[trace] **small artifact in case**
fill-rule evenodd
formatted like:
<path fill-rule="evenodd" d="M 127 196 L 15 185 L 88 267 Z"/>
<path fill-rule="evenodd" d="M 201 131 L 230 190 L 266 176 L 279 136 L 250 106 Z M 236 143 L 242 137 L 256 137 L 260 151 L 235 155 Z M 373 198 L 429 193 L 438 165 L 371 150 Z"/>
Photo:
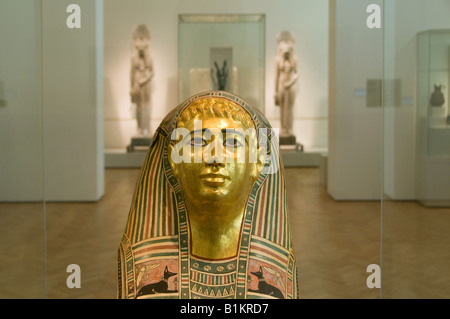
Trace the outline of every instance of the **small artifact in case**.
<path fill-rule="evenodd" d="M 434 90 L 432 94 L 431 95 L 430 102 L 431 106 L 439 107 L 443 105 L 444 105 L 445 101 L 444 94 L 443 96 L 442 89 L 443 85 L 438 85 L 440 86 L 434 85 Z"/>

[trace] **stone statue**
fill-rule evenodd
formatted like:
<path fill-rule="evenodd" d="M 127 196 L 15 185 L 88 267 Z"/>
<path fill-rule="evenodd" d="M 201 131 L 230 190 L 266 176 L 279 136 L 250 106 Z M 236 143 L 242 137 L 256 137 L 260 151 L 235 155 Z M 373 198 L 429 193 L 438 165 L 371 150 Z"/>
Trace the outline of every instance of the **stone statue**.
<path fill-rule="evenodd" d="M 294 35 L 290 31 L 284 30 L 277 35 L 277 41 L 278 45 L 276 61 L 276 70 L 275 75 L 276 77 L 274 101 L 275 99 L 275 105 L 280 107 L 280 117 L 281 123 L 280 138 L 293 136 L 293 110 L 296 94 L 295 84 L 298 78 L 297 63 L 297 59 L 294 53 L 293 45 L 295 41 Z"/>
<path fill-rule="evenodd" d="M 297 277 L 297 268 L 291 239 L 284 181 L 284 173 L 278 151 L 277 139 L 264 115 L 237 96 L 223 91 L 208 91 L 193 96 L 172 110 L 160 124 L 139 176 L 118 254 L 118 298 L 180 298 L 184 299 L 205 298 L 298 298 Z"/>
<path fill-rule="evenodd" d="M 131 59 L 130 82 L 130 91 L 131 101 L 136 104 L 136 110 L 137 126 L 139 135 L 148 136 L 150 132 L 150 119 L 151 97 L 151 80 L 154 75 L 154 70 L 152 57 L 150 53 L 150 42 L 151 34 L 149 28 L 143 24 L 138 24 L 132 29 L 133 45 L 133 50 Z"/>

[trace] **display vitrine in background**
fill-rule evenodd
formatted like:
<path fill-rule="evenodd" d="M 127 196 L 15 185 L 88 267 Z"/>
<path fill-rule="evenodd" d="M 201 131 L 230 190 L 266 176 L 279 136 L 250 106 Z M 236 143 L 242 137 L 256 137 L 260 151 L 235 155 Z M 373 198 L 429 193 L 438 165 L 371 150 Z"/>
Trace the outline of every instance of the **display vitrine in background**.
<path fill-rule="evenodd" d="M 417 127 L 416 154 L 416 198 L 423 204 L 427 206 L 450 206 L 450 200 L 450 129 L 449 116 L 450 50 L 450 30 L 428 30 L 417 34 L 417 99 L 416 122 Z"/>
<path fill-rule="evenodd" d="M 184 100 L 193 94 L 212 89 L 222 89 L 236 94 L 264 112 L 265 62 L 265 15 L 256 14 L 210 15 L 200 15 L 180 14 L 178 24 L 179 29 L 178 42 L 178 65 L 179 69 L 178 92 L 178 98 L 180 102 Z"/>

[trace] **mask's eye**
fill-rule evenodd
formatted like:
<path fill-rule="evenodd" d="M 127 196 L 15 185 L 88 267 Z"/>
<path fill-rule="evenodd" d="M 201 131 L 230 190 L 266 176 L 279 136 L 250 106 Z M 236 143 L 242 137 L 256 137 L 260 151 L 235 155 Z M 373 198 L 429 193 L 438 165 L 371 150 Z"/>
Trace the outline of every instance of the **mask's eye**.
<path fill-rule="evenodd" d="M 206 144 L 205 140 L 204 140 L 200 137 L 193 137 L 191 140 L 191 145 L 196 146 L 205 146 Z"/>
<path fill-rule="evenodd" d="M 243 145 L 237 138 L 229 138 L 224 141 L 224 146 L 227 147 L 231 147 L 235 148 L 240 147 Z"/>

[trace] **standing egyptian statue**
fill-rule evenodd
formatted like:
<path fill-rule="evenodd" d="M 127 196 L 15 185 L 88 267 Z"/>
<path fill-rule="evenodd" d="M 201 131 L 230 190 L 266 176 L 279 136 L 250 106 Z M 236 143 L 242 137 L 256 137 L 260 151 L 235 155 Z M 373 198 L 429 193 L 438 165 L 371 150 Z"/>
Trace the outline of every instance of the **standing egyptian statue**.
<path fill-rule="evenodd" d="M 130 91 L 131 101 L 136 104 L 136 113 L 138 134 L 146 136 L 150 133 L 150 119 L 151 97 L 151 79 L 153 78 L 154 74 L 153 60 L 150 51 L 150 42 L 151 34 L 149 28 L 143 24 L 138 24 L 132 29 L 133 45 L 133 50 L 131 59 L 130 78 Z"/>
<path fill-rule="evenodd" d="M 275 105 L 280 107 L 280 118 L 281 122 L 280 137 L 285 136 L 291 136 L 293 133 L 293 115 L 296 92 L 295 84 L 298 78 L 297 63 L 297 59 L 294 53 L 293 45 L 295 41 L 294 35 L 290 31 L 284 30 L 277 35 L 277 42 L 278 44 L 276 61 L 276 70 L 275 74 L 276 78 L 275 87 L 275 96 L 274 94 Z"/>
<path fill-rule="evenodd" d="M 193 96 L 176 107 L 167 115 L 158 128 L 141 170 L 136 186 L 123 236 L 118 251 L 118 298 L 178 298 L 182 299 L 223 298 L 239 299 L 252 298 L 298 298 L 297 269 L 290 232 L 283 167 L 275 135 L 266 118 L 257 110 L 235 95 L 222 91 L 208 91 Z"/>

